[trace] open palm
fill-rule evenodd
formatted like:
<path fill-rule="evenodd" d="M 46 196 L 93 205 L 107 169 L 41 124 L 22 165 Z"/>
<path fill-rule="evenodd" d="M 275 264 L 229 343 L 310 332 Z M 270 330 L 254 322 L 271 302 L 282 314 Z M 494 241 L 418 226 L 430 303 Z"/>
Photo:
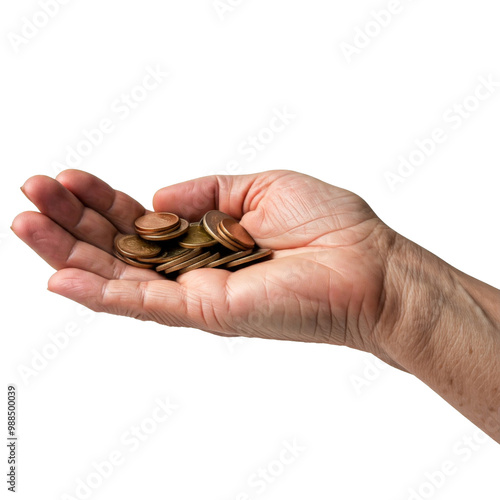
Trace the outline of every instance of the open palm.
<path fill-rule="evenodd" d="M 35 176 L 26 182 L 22 190 L 41 212 L 24 212 L 16 217 L 12 227 L 16 234 L 57 270 L 49 282 L 49 289 L 97 311 L 134 317 L 167 325 L 192 327 L 218 334 L 330 343 L 349 346 L 379 354 L 372 340 L 372 333 L 379 316 L 383 299 L 385 252 L 391 231 L 376 216 L 366 203 L 355 194 L 332 186 L 308 176 L 288 171 L 276 171 L 246 176 L 210 176 L 161 189 L 154 197 L 154 210 L 174 212 L 191 221 L 199 220 L 207 210 L 218 209 L 240 220 L 261 247 L 274 249 L 273 259 L 234 272 L 218 269 L 201 269 L 184 274 L 175 281 L 169 280 L 154 271 L 133 268 L 112 256 L 113 240 L 117 233 L 134 233 L 134 219 L 147 212 L 139 203 L 90 174 L 75 170 L 61 172 L 56 180 L 43 176 Z"/>

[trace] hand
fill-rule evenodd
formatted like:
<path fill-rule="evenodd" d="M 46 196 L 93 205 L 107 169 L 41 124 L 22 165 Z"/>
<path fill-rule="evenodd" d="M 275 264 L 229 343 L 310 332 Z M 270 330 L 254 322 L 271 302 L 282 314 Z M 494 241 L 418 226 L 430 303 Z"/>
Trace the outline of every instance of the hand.
<path fill-rule="evenodd" d="M 174 212 L 194 222 L 210 209 L 219 209 L 239 219 L 261 247 L 274 249 L 273 259 L 235 272 L 218 269 L 200 269 L 180 276 L 175 283 L 153 271 L 130 267 L 111 255 L 115 234 L 134 232 L 133 221 L 147 211 L 137 202 L 89 174 L 74 170 L 62 171 L 56 180 L 38 175 L 28 180 L 22 190 L 40 211 L 20 214 L 13 222 L 13 231 L 58 271 L 49 280 L 49 289 L 92 309 L 175 326 L 193 327 L 224 336 L 246 336 L 343 345 L 373 353 L 392 365 L 416 375 L 500 443 L 500 291 L 469 277 L 388 228 L 359 196 L 298 173 L 283 171 L 244 176 L 211 176 L 158 190 L 154 199 L 154 210 Z"/>
<path fill-rule="evenodd" d="M 80 171 L 70 170 L 60 173 L 56 180 L 37 175 L 25 183 L 22 190 L 40 211 L 20 214 L 13 223 L 13 231 L 57 271 L 49 282 L 49 290 L 74 300 L 94 310 L 154 321 L 167 325 L 192 327 L 219 334 L 338 344 L 372 352 L 393 365 L 400 366 L 385 355 L 372 335 L 383 305 L 386 257 L 395 234 L 380 221 L 364 201 L 356 195 L 305 175 L 286 171 L 276 171 L 257 175 L 208 177 L 161 189 L 154 197 L 154 210 L 174 212 L 191 221 L 199 220 L 207 210 L 219 209 L 239 219 L 261 247 L 274 249 L 273 259 L 235 272 L 217 269 L 201 269 L 182 275 L 174 282 L 150 270 L 142 270 L 126 265 L 112 255 L 113 240 L 117 233 L 133 233 L 133 220 L 147 212 L 138 202 L 112 188 L 94 176 Z"/>

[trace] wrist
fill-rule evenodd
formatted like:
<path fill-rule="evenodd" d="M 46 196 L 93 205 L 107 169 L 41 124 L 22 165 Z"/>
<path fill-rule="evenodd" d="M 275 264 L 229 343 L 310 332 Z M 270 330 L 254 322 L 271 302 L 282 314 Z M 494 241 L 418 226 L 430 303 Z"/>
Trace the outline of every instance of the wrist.
<path fill-rule="evenodd" d="M 392 236 L 387 255 L 384 297 L 380 315 L 373 333 L 381 349 L 388 357 L 428 385 L 468 418 L 496 439 L 500 440 L 500 291 L 462 273 L 429 252 L 398 234 Z"/>
<path fill-rule="evenodd" d="M 385 353 L 412 373 L 420 358 L 428 358 L 429 351 L 436 348 L 437 336 L 445 311 L 453 301 L 454 281 L 445 263 L 434 255 L 402 236 L 388 229 L 389 233 L 385 245 L 386 264 L 383 297 L 379 316 L 374 332 L 375 341 Z"/>

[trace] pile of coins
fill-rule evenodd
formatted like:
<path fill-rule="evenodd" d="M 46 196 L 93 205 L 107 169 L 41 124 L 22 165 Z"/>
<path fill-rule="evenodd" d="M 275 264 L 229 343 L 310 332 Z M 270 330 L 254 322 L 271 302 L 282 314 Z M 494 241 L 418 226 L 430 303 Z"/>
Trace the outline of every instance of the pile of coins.
<path fill-rule="evenodd" d="M 191 223 L 173 213 L 159 212 L 152 213 L 139 217 L 135 222 L 136 235 L 119 235 L 115 240 L 114 255 L 124 262 L 138 268 L 151 269 L 173 276 L 202 268 L 221 268 L 233 270 L 268 257 L 272 254 L 271 250 L 258 248 L 252 236 L 232 217 L 222 212 L 214 210 L 206 213 L 200 222 Z"/>

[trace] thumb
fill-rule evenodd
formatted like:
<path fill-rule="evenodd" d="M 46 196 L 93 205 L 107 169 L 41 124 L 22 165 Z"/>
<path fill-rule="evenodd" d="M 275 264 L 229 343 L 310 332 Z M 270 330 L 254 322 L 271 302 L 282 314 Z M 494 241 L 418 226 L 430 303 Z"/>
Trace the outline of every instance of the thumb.
<path fill-rule="evenodd" d="M 224 175 L 216 175 L 199 178 L 160 189 L 153 198 L 153 204 L 155 211 L 161 211 L 172 212 L 191 221 L 200 220 L 206 212 L 215 209 L 220 210 L 238 219 L 242 218 L 244 214 L 252 209 L 251 205 L 255 193 L 262 189 L 269 181 L 270 174 L 251 174 L 234 176 Z"/>

